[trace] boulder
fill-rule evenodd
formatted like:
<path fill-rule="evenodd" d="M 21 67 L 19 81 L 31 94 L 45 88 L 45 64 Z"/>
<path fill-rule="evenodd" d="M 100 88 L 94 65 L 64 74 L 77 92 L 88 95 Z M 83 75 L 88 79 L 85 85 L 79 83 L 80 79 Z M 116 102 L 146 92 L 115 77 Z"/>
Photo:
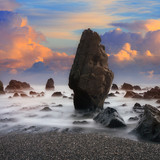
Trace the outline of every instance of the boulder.
<path fill-rule="evenodd" d="M 160 88 L 156 86 L 157 87 L 153 88 L 150 90 L 144 93 L 144 98 L 147 99 L 160 99 Z"/>
<path fill-rule="evenodd" d="M 111 89 L 114 90 L 118 90 L 119 89 L 117 85 L 116 84 L 112 84 L 112 85 Z"/>
<path fill-rule="evenodd" d="M 69 77 L 69 86 L 74 92 L 74 105 L 76 110 L 95 110 L 98 108 L 103 109 L 104 100 L 106 99 L 111 86 L 112 82 L 114 76 L 111 70 L 109 70 L 108 65 L 108 57 L 105 51 L 105 47 L 104 46 L 100 44 L 101 40 L 100 36 L 95 32 L 91 31 L 93 30 L 88 29 L 83 32 L 78 48 L 76 54 L 73 65 L 72 66 Z"/>
<path fill-rule="evenodd" d="M 52 97 L 60 97 L 64 95 L 60 92 L 54 92 L 52 95 Z"/>
<path fill-rule="evenodd" d="M 51 111 L 53 110 L 48 107 L 45 107 L 40 111 Z"/>
<path fill-rule="evenodd" d="M 156 103 L 160 104 L 160 99 L 156 101 Z"/>
<path fill-rule="evenodd" d="M 54 81 L 51 77 L 50 80 L 49 78 L 46 84 L 46 90 L 54 90 L 55 86 L 54 88 Z"/>
<path fill-rule="evenodd" d="M 125 127 L 126 125 L 123 119 L 115 109 L 109 107 L 99 113 L 94 119 L 96 122 L 100 123 L 106 127 L 112 128 Z"/>
<path fill-rule="evenodd" d="M 144 106 L 142 106 L 138 103 L 135 103 L 135 105 L 133 107 L 134 112 L 139 113 L 144 113 Z"/>
<path fill-rule="evenodd" d="M 124 97 L 127 98 L 144 98 L 142 96 L 137 93 L 136 93 L 132 91 L 127 91 Z"/>
<path fill-rule="evenodd" d="M 3 94 L 5 94 L 3 84 L 0 80 L 0 95 Z"/>
<path fill-rule="evenodd" d="M 24 98 L 28 97 L 28 95 L 26 94 L 20 94 L 20 96 Z"/>
<path fill-rule="evenodd" d="M 39 93 L 32 91 L 31 90 L 29 94 L 32 95 L 37 95 Z"/>
<path fill-rule="evenodd" d="M 23 90 L 27 90 L 32 89 L 28 83 L 24 82 L 16 81 L 17 80 L 12 80 L 8 83 L 10 84 L 4 89 L 7 91 L 12 91 Z"/>
<path fill-rule="evenodd" d="M 19 94 L 18 93 L 14 93 L 13 97 L 19 97 Z"/>
<path fill-rule="evenodd" d="M 134 88 L 132 89 L 137 90 L 141 90 L 141 87 L 137 85 L 132 87 Z"/>
<path fill-rule="evenodd" d="M 130 116 L 129 121 L 138 121 L 140 119 L 136 116 L 135 117 L 131 117 Z"/>
<path fill-rule="evenodd" d="M 109 95 L 108 93 L 108 97 L 116 97 L 114 93 L 110 93 Z"/>
<path fill-rule="evenodd" d="M 157 142 L 160 142 L 160 111 L 156 108 L 150 105 L 147 105 L 147 103 L 144 107 L 144 113 L 137 126 L 135 129 L 136 133 L 140 135 L 140 137 L 144 138 L 145 139 Z"/>
<path fill-rule="evenodd" d="M 121 89 L 124 90 L 133 90 L 133 86 L 131 84 L 125 83 L 123 84 Z"/>

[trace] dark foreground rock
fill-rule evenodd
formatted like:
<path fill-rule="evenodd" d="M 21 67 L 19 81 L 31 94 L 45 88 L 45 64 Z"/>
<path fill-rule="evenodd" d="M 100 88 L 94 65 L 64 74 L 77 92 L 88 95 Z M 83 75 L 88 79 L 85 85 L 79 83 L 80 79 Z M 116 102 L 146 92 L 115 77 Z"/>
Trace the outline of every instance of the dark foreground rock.
<path fill-rule="evenodd" d="M 160 111 L 156 108 L 150 105 L 145 105 L 144 108 L 144 114 L 140 120 L 140 121 L 138 125 L 135 130 L 137 134 L 138 133 L 142 138 L 149 140 L 157 142 L 160 142 Z"/>
<path fill-rule="evenodd" d="M 0 80 L 0 95 L 3 94 L 5 94 L 3 84 Z"/>
<path fill-rule="evenodd" d="M 106 99 L 112 83 L 113 78 L 113 74 L 111 70 L 109 70 L 108 65 L 108 57 L 105 51 L 105 47 L 104 46 L 100 44 L 101 40 L 100 36 L 95 32 L 91 31 L 93 30 L 88 29 L 83 32 L 77 51 L 72 68 L 70 72 L 69 81 L 69 86 L 74 92 L 74 105 L 76 110 L 96 110 L 96 108 L 103 108 L 104 100 Z"/>
<path fill-rule="evenodd" d="M 124 90 L 133 90 L 133 86 L 131 84 L 125 83 L 123 84 L 121 89 Z"/>
<path fill-rule="evenodd" d="M 52 97 L 60 97 L 64 95 L 60 92 L 54 92 L 52 95 Z"/>
<path fill-rule="evenodd" d="M 106 127 L 112 128 L 125 127 L 126 125 L 123 119 L 115 109 L 109 107 L 99 113 L 94 119 L 96 122 L 100 123 Z"/>
<path fill-rule="evenodd" d="M 50 80 L 49 78 L 46 84 L 46 90 L 54 90 L 55 86 L 54 88 L 54 81 L 51 77 Z"/>
<path fill-rule="evenodd" d="M 112 84 L 112 85 L 111 89 L 114 90 L 118 90 L 119 89 L 117 85 L 116 84 Z"/>
<path fill-rule="evenodd" d="M 17 80 L 12 80 L 8 83 L 10 84 L 4 89 L 7 91 L 12 91 L 23 90 L 27 90 L 32 89 L 30 85 L 28 83 L 24 82 L 16 81 Z"/>

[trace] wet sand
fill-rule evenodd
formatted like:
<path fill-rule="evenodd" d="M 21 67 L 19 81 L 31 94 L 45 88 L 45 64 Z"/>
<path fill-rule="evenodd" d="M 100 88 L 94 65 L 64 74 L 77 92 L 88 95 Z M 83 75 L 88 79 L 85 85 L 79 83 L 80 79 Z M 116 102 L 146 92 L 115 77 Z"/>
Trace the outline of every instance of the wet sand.
<path fill-rule="evenodd" d="M 13 134 L 4 135 L 0 137 L 0 159 L 3 160 L 124 160 L 159 160 L 160 156 L 160 144 L 156 144 L 145 142 L 139 142 L 121 138 L 112 137 L 104 135 L 95 134 L 63 133 L 46 132 L 48 133 L 24 134 Z"/>

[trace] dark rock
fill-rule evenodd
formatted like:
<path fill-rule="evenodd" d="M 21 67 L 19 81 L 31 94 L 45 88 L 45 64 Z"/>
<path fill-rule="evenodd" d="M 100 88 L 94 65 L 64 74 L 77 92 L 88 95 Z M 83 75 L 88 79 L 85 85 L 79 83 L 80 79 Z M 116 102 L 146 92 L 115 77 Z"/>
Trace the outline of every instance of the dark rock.
<path fill-rule="evenodd" d="M 39 94 L 43 97 L 45 94 L 46 93 L 42 92 Z"/>
<path fill-rule="evenodd" d="M 111 70 L 109 70 L 108 65 L 108 57 L 105 51 L 105 50 L 104 46 L 100 44 L 101 40 L 100 36 L 95 32 L 91 31 L 93 30 L 88 29 L 83 32 L 77 51 L 72 68 L 70 72 L 69 81 L 69 86 L 74 92 L 74 105 L 76 110 L 96 110 L 96 108 L 103 108 L 104 100 L 106 99 L 112 83 L 113 78 L 113 74 Z"/>
<path fill-rule="evenodd" d="M 143 116 L 140 120 L 136 128 L 135 129 L 135 130 L 142 138 L 153 141 L 158 142 L 160 142 L 160 111 L 156 108 L 150 105 L 145 105 L 144 108 L 144 112 Z"/>
<path fill-rule="evenodd" d="M 58 97 L 63 96 L 61 92 L 54 92 L 52 95 L 52 97 Z"/>
<path fill-rule="evenodd" d="M 88 122 L 86 121 L 74 121 L 73 124 L 88 124 Z"/>
<path fill-rule="evenodd" d="M 104 104 L 110 104 L 110 102 L 104 102 Z"/>
<path fill-rule="evenodd" d="M 69 97 L 69 99 L 73 99 L 73 97 Z"/>
<path fill-rule="evenodd" d="M 160 100 L 158 100 L 155 102 L 159 104 L 160 102 Z"/>
<path fill-rule="evenodd" d="M 19 94 L 18 93 L 14 93 L 13 97 L 19 97 Z"/>
<path fill-rule="evenodd" d="M 20 96 L 26 98 L 24 97 L 28 97 L 28 95 L 26 94 L 20 94 Z"/>
<path fill-rule="evenodd" d="M 143 113 L 144 111 L 144 106 L 142 106 L 138 103 L 135 103 L 134 107 L 133 108 L 134 112 L 139 113 Z"/>
<path fill-rule="evenodd" d="M 45 107 L 40 111 L 51 111 L 53 110 L 48 107 Z"/>
<path fill-rule="evenodd" d="M 116 84 L 112 84 L 112 85 L 111 89 L 114 90 L 118 90 L 119 89 L 117 85 Z"/>
<path fill-rule="evenodd" d="M 109 95 L 108 93 L 108 97 L 116 97 L 114 93 L 110 93 Z"/>
<path fill-rule="evenodd" d="M 127 106 L 126 102 L 125 104 L 120 105 L 124 107 Z"/>
<path fill-rule="evenodd" d="M 57 105 L 55 106 L 57 107 L 63 107 L 63 105 L 61 104 Z"/>
<path fill-rule="evenodd" d="M 144 98 L 147 99 L 160 99 L 160 88 L 156 86 L 157 87 L 153 88 L 150 90 L 144 93 Z"/>
<path fill-rule="evenodd" d="M 16 81 L 17 80 L 12 80 L 8 83 L 10 84 L 4 89 L 7 91 L 12 91 L 23 90 L 27 90 L 32 89 L 28 83 L 24 82 Z"/>
<path fill-rule="evenodd" d="M 115 93 L 116 94 L 120 94 L 117 90 Z"/>
<path fill-rule="evenodd" d="M 135 117 L 131 117 L 130 116 L 129 121 L 138 121 L 140 119 L 136 116 Z"/>
<path fill-rule="evenodd" d="M 71 94 L 71 96 L 74 96 L 74 94 Z"/>
<path fill-rule="evenodd" d="M 29 94 L 32 95 L 37 95 L 39 93 L 32 91 L 31 90 Z"/>
<path fill-rule="evenodd" d="M 142 96 L 137 93 L 136 93 L 132 91 L 127 91 L 124 97 L 127 98 L 144 98 Z"/>
<path fill-rule="evenodd" d="M 5 94 L 3 84 L 0 80 L 0 95 L 3 94 Z"/>
<path fill-rule="evenodd" d="M 131 84 L 125 83 L 123 84 L 121 89 L 126 90 L 133 90 L 133 86 Z"/>
<path fill-rule="evenodd" d="M 54 81 L 51 77 L 50 80 L 49 78 L 46 84 L 46 90 L 53 90 L 55 88 L 54 85 Z"/>
<path fill-rule="evenodd" d="M 132 89 L 137 90 L 141 90 L 141 87 L 137 85 L 132 87 L 134 88 Z"/>
<path fill-rule="evenodd" d="M 67 96 L 63 96 L 63 98 L 69 98 Z"/>
<path fill-rule="evenodd" d="M 94 119 L 96 122 L 100 123 L 106 127 L 115 128 L 121 127 L 125 127 L 126 125 L 123 119 L 115 109 L 109 107 L 99 113 Z"/>
<path fill-rule="evenodd" d="M 11 99 L 13 97 L 10 96 L 7 98 Z"/>

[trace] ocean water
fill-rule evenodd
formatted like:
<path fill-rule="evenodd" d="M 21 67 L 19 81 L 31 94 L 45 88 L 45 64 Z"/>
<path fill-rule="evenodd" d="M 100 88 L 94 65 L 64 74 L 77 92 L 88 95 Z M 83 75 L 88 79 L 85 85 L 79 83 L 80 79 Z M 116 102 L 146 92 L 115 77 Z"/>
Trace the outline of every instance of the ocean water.
<path fill-rule="evenodd" d="M 104 104 L 104 108 L 109 107 L 115 108 L 123 118 L 128 127 L 117 129 L 112 129 L 103 127 L 102 125 L 97 123 L 90 117 L 86 117 L 76 113 L 74 109 L 73 101 L 70 97 L 73 92 L 69 88 L 68 86 L 56 86 L 55 91 L 45 91 L 44 86 L 35 86 L 31 85 L 36 92 L 45 92 L 45 97 L 41 97 L 21 98 L 23 97 L 8 98 L 9 96 L 13 96 L 13 93 L 7 94 L 0 96 L 0 134 L 5 134 L 15 132 L 20 133 L 22 132 L 33 133 L 49 131 L 58 131 L 56 132 L 70 131 L 74 130 L 75 131 L 84 133 L 89 132 L 101 134 L 108 134 L 112 136 L 115 136 L 132 139 L 133 140 L 137 140 L 136 136 L 130 133 L 137 125 L 138 121 L 129 121 L 128 119 L 131 117 L 137 116 L 137 113 L 134 112 L 132 108 L 136 102 L 140 103 L 141 105 L 148 104 L 155 106 L 159 106 L 156 104 L 156 100 L 148 100 L 127 98 L 123 98 L 126 92 L 122 90 L 119 90 L 120 94 L 116 94 L 116 97 L 110 97 L 105 100 L 105 102 L 110 102 L 110 104 Z M 57 91 L 60 91 L 64 95 L 69 98 L 58 97 L 51 97 L 52 93 Z M 74 121 L 87 121 L 87 124 L 73 124 Z M 45 107 L 49 107 L 52 111 L 40 111 Z M 62 105 L 62 107 L 58 107 L 57 105 Z M 29 91 L 25 92 L 29 95 Z M 122 106 L 122 104 L 126 104 L 126 106 Z M 111 90 L 112 93 L 116 92 Z"/>

